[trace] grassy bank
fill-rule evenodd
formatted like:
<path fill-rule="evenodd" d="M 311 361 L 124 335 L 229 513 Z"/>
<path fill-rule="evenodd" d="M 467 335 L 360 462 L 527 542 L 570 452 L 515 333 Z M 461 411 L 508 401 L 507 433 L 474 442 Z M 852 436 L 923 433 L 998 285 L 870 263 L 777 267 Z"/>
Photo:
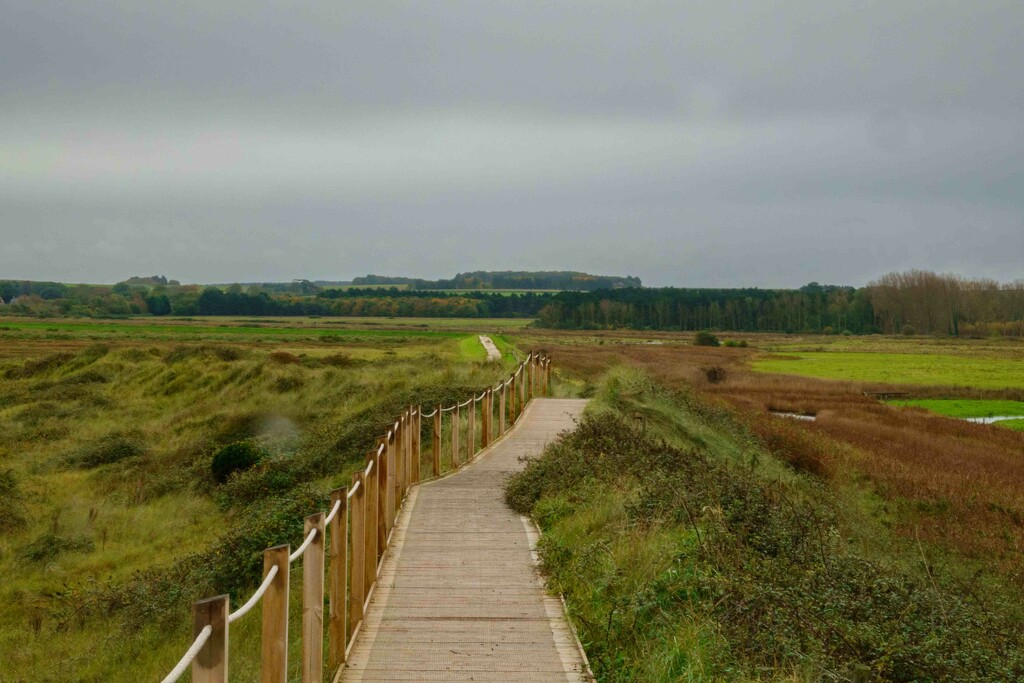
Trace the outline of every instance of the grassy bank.
<path fill-rule="evenodd" d="M 384 335 L 366 342 L 308 341 L 301 346 L 228 343 L 204 336 L 201 343 L 184 344 L 133 336 L 120 327 L 97 344 L 54 352 L 31 350 L 28 338 L 22 358 L 0 361 L 0 575 L 2 680 L 7 681 L 159 681 L 190 643 L 189 604 L 194 599 L 229 592 L 236 607 L 259 578 L 263 548 L 301 539 L 303 515 L 325 507 L 329 490 L 345 483 L 389 421 L 408 404 L 450 402 L 502 376 L 504 365 L 479 363 L 466 334 Z M 232 671 L 239 681 L 258 679 L 259 617 L 256 613 L 232 628 Z M 255 463 L 219 480 L 210 467 L 216 453 L 239 442 L 255 455 Z"/>
<path fill-rule="evenodd" d="M 812 433 L 776 431 L 758 437 L 737 415 L 685 391 L 664 390 L 638 370 L 619 368 L 596 386 L 595 399 L 578 429 L 553 446 L 510 482 L 506 498 L 517 510 L 533 515 L 545 532 L 541 544 L 542 561 L 553 587 L 563 593 L 598 677 L 607 681 L 743 680 L 919 681 L 924 680 L 1015 680 L 1024 675 L 1019 595 L 996 579 L 972 577 L 969 568 L 943 562 L 936 547 L 891 536 L 887 527 L 892 514 L 874 493 L 830 481 L 811 447 L 827 445 Z"/>

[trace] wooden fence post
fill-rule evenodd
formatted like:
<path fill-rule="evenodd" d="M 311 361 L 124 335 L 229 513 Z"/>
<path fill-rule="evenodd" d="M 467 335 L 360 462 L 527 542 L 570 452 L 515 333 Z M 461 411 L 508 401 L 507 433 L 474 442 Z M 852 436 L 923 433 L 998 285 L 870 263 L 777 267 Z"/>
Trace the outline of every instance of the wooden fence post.
<path fill-rule="evenodd" d="M 331 491 L 331 508 L 340 501 L 340 507 L 331 524 L 330 533 L 331 537 L 329 571 L 329 630 L 328 661 L 332 673 L 345 662 L 345 653 L 347 644 L 346 633 L 346 590 L 347 584 L 346 579 L 348 559 L 348 513 L 347 486 Z"/>
<path fill-rule="evenodd" d="M 387 491 L 388 471 L 386 438 L 378 438 L 378 442 L 373 454 L 376 459 L 376 470 L 375 487 L 377 491 L 376 498 L 377 560 L 381 558 L 386 547 L 388 538 L 387 515 Z"/>
<path fill-rule="evenodd" d="M 499 399 L 499 415 L 498 436 L 504 435 L 506 428 L 507 391 L 507 385 L 502 382 Z"/>
<path fill-rule="evenodd" d="M 407 420 L 405 433 L 406 437 L 406 451 L 407 471 L 405 491 L 407 493 L 409 489 L 414 482 L 413 475 L 414 465 L 413 450 L 414 440 L 413 436 L 414 416 L 414 406 L 410 405 L 407 411 Z"/>
<path fill-rule="evenodd" d="M 527 381 L 528 377 L 527 362 L 525 361 L 521 366 L 522 374 L 519 380 L 520 399 L 519 404 L 520 404 L 519 409 L 521 415 L 526 406 L 527 400 L 526 393 Z"/>
<path fill-rule="evenodd" d="M 452 444 L 452 453 L 451 458 L 452 468 L 455 469 L 459 467 L 459 449 L 460 409 L 458 402 L 452 412 L 451 438 Z"/>
<path fill-rule="evenodd" d="M 550 378 L 551 362 L 550 358 L 546 358 L 544 366 L 544 393 L 545 397 L 550 396 Z"/>
<path fill-rule="evenodd" d="M 480 444 L 481 450 L 485 449 L 488 444 L 488 437 L 487 433 L 488 427 L 488 415 L 487 411 L 488 401 L 487 390 L 484 390 L 480 403 Z"/>
<path fill-rule="evenodd" d="M 349 580 L 348 631 L 349 641 L 353 637 L 362 618 L 365 595 L 363 584 L 365 573 L 365 545 L 364 541 L 365 529 L 365 488 L 363 484 L 363 472 L 358 472 L 352 475 L 352 488 L 359 487 L 350 501 L 351 535 L 351 568 Z"/>
<path fill-rule="evenodd" d="M 278 568 L 277 574 L 271 582 L 262 600 L 262 636 L 261 683 L 287 683 L 288 639 L 289 573 L 290 545 L 285 544 L 268 549 L 264 552 L 264 578 L 274 566 Z"/>
<path fill-rule="evenodd" d="M 194 632 L 195 637 L 209 624 L 213 629 L 209 638 L 194 660 L 192 666 L 192 683 L 228 683 L 229 637 L 228 630 L 229 596 L 222 595 L 193 603 L 192 608 Z"/>
<path fill-rule="evenodd" d="M 437 405 L 433 418 L 432 441 L 432 472 L 434 477 L 440 476 L 441 470 L 441 425 L 442 417 L 441 406 Z"/>
<path fill-rule="evenodd" d="M 413 459 L 414 465 L 413 478 L 414 482 L 418 484 L 421 480 L 422 434 L 422 405 L 418 405 L 415 409 L 413 436 Z"/>
<path fill-rule="evenodd" d="M 302 683 L 323 683 L 323 637 L 324 551 L 325 513 L 319 512 L 305 518 L 305 532 L 307 536 L 315 528 L 316 534 L 303 556 L 302 648 Z"/>
<path fill-rule="evenodd" d="M 390 436 L 385 435 L 386 441 L 387 473 L 385 510 L 386 508 L 386 534 L 385 539 L 389 536 L 394 525 L 397 503 L 395 496 L 396 480 L 396 435 L 392 428 L 390 431 Z"/>
<path fill-rule="evenodd" d="M 469 408 L 467 431 L 467 439 L 468 443 L 467 450 L 468 455 L 467 460 L 471 460 L 475 455 L 477 451 L 476 445 L 477 441 L 476 432 L 476 404 L 475 397 L 471 397 L 475 399 L 470 401 Z"/>
<path fill-rule="evenodd" d="M 396 494 L 396 508 L 400 507 L 405 491 L 405 484 L 407 476 L 405 457 L 405 448 L 406 416 L 403 412 L 399 417 L 397 421 L 396 438 L 397 485 Z"/>
<path fill-rule="evenodd" d="M 509 419 L 514 425 L 519 418 L 518 409 L 516 403 L 517 391 L 519 390 L 519 370 L 512 374 L 512 384 L 509 385 Z"/>
<path fill-rule="evenodd" d="M 364 580 L 364 591 L 368 594 L 376 579 L 378 562 L 379 510 L 379 470 L 376 452 L 372 452 L 367 458 L 367 463 L 374 463 L 369 475 L 364 475 L 364 483 L 366 487 L 365 500 L 365 516 L 364 523 L 365 527 L 364 562 L 365 573 Z"/>

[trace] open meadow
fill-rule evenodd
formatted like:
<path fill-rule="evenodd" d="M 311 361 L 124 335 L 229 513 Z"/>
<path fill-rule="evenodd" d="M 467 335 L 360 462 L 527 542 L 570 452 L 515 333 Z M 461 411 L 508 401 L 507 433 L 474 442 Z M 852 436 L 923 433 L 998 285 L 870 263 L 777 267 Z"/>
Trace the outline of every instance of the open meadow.
<path fill-rule="evenodd" d="M 6 577 L 0 592 L 6 606 L 0 618 L 3 681 L 157 681 L 176 662 L 189 638 L 188 607 L 193 599 L 226 592 L 238 598 L 252 590 L 266 545 L 300 539 L 303 515 L 323 506 L 329 490 L 346 482 L 386 423 L 406 405 L 447 403 L 494 381 L 513 360 L 513 350 L 503 336 L 472 321 L 445 321 L 437 325 L 399 321 L 383 329 L 361 320 L 350 328 L 343 321 L 215 320 L 141 322 L 3 321 L 0 330 L 0 575 Z M 259 617 L 240 623 L 231 636 L 233 679 L 254 680 L 258 663 Z M 489 332 L 507 362 L 485 363 L 486 353 L 471 328 Z M 228 450 L 239 460 L 221 459 L 228 469 L 212 467 L 217 455 Z"/>

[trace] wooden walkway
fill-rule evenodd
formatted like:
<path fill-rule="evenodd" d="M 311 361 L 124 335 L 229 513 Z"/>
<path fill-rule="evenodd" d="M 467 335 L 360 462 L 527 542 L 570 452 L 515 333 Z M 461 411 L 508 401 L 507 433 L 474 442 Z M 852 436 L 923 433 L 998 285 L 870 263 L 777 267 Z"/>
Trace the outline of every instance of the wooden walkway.
<path fill-rule="evenodd" d="M 589 681 L 582 653 L 565 617 L 561 601 L 544 592 L 533 551 L 536 535 L 530 522 L 505 507 L 502 486 L 508 474 L 521 468 L 520 456 L 536 454 L 561 431 L 571 428 L 587 401 L 558 399 L 535 399 L 505 437 L 478 455 L 478 460 L 448 477 L 413 488 L 401 514 L 364 621 L 341 677 L 345 681 Z"/>

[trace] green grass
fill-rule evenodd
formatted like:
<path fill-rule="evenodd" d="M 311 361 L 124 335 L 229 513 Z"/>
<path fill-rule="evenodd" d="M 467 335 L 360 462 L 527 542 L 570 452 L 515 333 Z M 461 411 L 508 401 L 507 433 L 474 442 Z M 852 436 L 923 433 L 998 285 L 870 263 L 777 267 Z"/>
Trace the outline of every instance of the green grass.
<path fill-rule="evenodd" d="M 750 367 L 759 372 L 797 375 L 817 378 L 881 383 L 963 387 L 990 389 L 1018 388 L 1024 385 L 1024 363 L 1014 358 L 1007 358 L 925 353 L 879 353 L 829 352 L 791 352 L 783 356 L 769 356 L 754 360 Z"/>
<path fill-rule="evenodd" d="M 1001 416 L 1024 416 L 1024 402 L 1007 400 L 942 399 L 916 399 L 912 400 L 896 400 L 888 402 L 894 405 L 904 407 L 919 407 L 946 416 L 960 418 L 979 418 Z"/>
<path fill-rule="evenodd" d="M 1016 431 L 1024 432 L 1024 419 L 1017 419 L 1013 420 L 1005 420 L 994 423 L 997 426 L 1010 429 Z"/>
<path fill-rule="evenodd" d="M 0 540 L 2 680 L 18 681 L 102 680 L 119 681 L 160 680 L 190 643 L 189 606 L 191 600 L 229 591 L 236 607 L 257 582 L 259 551 L 271 543 L 299 541 L 303 515 L 325 507 L 327 491 L 345 483 L 381 431 L 404 405 L 450 403 L 504 377 L 505 365 L 479 363 L 478 338 L 465 332 L 345 331 L 335 339 L 315 338 L 298 344 L 287 334 L 264 346 L 211 333 L 204 325 L 184 345 L 149 339 L 146 325 L 103 323 L 69 328 L 78 347 L 63 341 L 54 354 L 33 328 L 3 332 L 19 345 L 19 358 L 0 361 Z M 211 455 L 220 447 L 240 439 L 257 440 L 271 455 L 258 466 L 218 486 L 210 472 Z M 232 631 L 232 658 L 238 680 L 258 679 L 259 616 L 256 612 Z M 62 540 L 65 551 L 37 561 L 28 552 L 50 535 Z M 110 449 L 112 443 L 136 444 L 129 448 Z M 106 344 L 83 346 L 96 338 Z"/>

